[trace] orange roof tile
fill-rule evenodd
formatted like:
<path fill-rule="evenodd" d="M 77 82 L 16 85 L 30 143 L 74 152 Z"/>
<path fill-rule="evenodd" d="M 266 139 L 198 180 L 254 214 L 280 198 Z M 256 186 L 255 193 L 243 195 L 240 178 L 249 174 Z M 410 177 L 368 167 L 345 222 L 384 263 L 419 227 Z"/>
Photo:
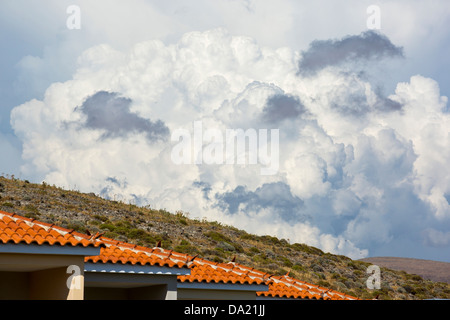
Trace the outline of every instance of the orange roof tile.
<path fill-rule="evenodd" d="M 277 276 L 271 277 L 271 283 L 269 283 L 269 290 L 267 291 L 257 292 L 257 295 L 263 297 L 276 297 L 285 298 L 306 299 L 329 300 L 359 300 L 358 298 L 326 288 L 295 279 L 286 275 L 284 276 Z"/>
<path fill-rule="evenodd" d="M 84 262 L 101 263 L 115 263 L 130 264 L 134 265 L 138 264 L 143 265 L 148 265 L 164 267 L 168 267 L 187 268 L 189 264 L 188 255 L 160 248 L 148 248 L 103 237 L 97 238 L 106 246 L 100 249 L 100 255 L 86 257 Z"/>
<path fill-rule="evenodd" d="M 56 225 L 38 221 L 34 219 L 28 218 L 11 213 L 0 211 L 0 243 L 7 244 L 33 244 L 44 245 L 79 246 L 87 247 L 89 246 L 98 247 L 102 245 L 102 243 L 93 239 L 86 235 L 72 230 L 63 228 Z"/>
<path fill-rule="evenodd" d="M 214 263 L 204 259 L 196 258 L 191 265 L 191 274 L 189 275 L 178 276 L 178 280 L 181 282 L 201 282 L 212 283 L 253 284 L 265 284 L 264 277 L 266 273 L 234 263 Z"/>
<path fill-rule="evenodd" d="M 0 211 L 0 243 L 6 244 L 11 243 L 18 244 L 59 245 L 63 246 L 67 245 L 89 247 L 87 246 L 101 247 L 99 255 L 85 257 L 85 262 L 100 263 L 112 263 L 152 265 L 182 268 L 190 268 L 190 275 L 178 275 L 178 282 L 194 282 L 244 284 L 264 284 L 269 286 L 268 291 L 256 292 L 259 297 L 278 297 L 304 299 L 349 300 L 357 300 L 357 298 L 335 291 L 301 281 L 287 276 L 273 276 L 264 272 L 232 262 L 228 263 L 216 263 L 158 247 L 150 248 L 140 246 L 103 237 L 99 233 L 90 236 L 71 230 L 14 214 Z"/>
<path fill-rule="evenodd" d="M 228 263 L 215 263 L 202 259 L 196 258 L 190 267 L 191 269 L 191 274 L 178 276 L 178 281 L 183 282 L 227 283 L 254 284 L 265 284 L 269 287 L 267 291 L 260 291 L 256 294 L 261 297 L 278 297 L 283 298 L 337 300 L 357 300 L 357 298 L 332 290 L 298 280 L 288 276 L 274 276 L 264 272 L 232 262 Z"/>
<path fill-rule="evenodd" d="M 100 247 L 100 255 L 85 257 L 85 262 L 114 263 L 124 263 L 147 265 L 154 265 L 183 268 L 188 266 L 187 255 L 158 248 L 151 249 L 131 244 L 102 237 L 100 233 L 93 235 L 88 235 L 47 223 L 28 218 L 11 213 L 0 211 L 0 243 L 27 244 L 73 246 L 80 246 L 87 247 L 89 246 Z"/>

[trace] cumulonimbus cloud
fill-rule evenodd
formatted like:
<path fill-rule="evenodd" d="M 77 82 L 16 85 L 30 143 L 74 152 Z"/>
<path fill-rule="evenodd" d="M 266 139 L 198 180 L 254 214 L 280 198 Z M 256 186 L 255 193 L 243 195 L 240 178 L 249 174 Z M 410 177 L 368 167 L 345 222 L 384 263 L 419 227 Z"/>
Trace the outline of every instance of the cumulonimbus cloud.
<path fill-rule="evenodd" d="M 187 33 L 175 44 L 151 40 L 139 43 L 125 53 L 106 46 L 98 46 L 85 51 L 72 81 L 50 85 L 43 100 L 32 100 L 13 109 L 10 123 L 23 144 L 24 173 L 41 177 L 48 182 L 98 193 L 104 196 L 156 207 L 190 212 L 191 216 L 221 221 L 257 233 L 270 234 L 319 247 L 325 250 L 357 258 L 372 254 L 389 254 L 391 249 L 406 243 L 402 250 L 428 252 L 430 243 L 446 245 L 448 237 L 444 231 L 450 227 L 450 169 L 447 165 L 450 161 L 450 116 L 446 110 L 447 99 L 439 94 L 439 86 L 434 80 L 413 74 L 409 82 L 398 84 L 396 90 L 387 96 L 359 75 L 360 68 L 327 68 L 362 62 L 368 66 L 379 58 L 400 57 L 403 51 L 381 34 L 370 32 L 337 40 L 315 42 L 301 55 L 288 48 L 261 47 L 252 38 L 231 35 L 223 29 Z M 173 143 L 163 137 L 180 128 L 192 135 L 194 121 L 201 121 L 204 129 L 214 129 L 223 133 L 228 129 L 279 129 L 279 170 L 273 176 L 260 175 L 261 164 L 177 164 L 170 160 Z M 415 236 L 425 234 L 428 240 Z"/>

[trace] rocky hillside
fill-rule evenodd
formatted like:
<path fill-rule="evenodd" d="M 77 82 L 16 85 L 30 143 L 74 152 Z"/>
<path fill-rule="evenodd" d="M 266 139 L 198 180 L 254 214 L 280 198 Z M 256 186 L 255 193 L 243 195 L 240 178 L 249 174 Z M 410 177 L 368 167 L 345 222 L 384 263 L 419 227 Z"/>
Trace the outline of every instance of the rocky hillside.
<path fill-rule="evenodd" d="M 433 280 L 433 281 L 450 283 L 450 263 L 446 262 L 434 261 L 428 260 L 407 258 L 393 257 L 372 257 L 370 258 L 361 259 L 362 261 L 392 269 L 397 270 L 402 270 L 406 272 L 415 274 L 419 275 L 425 279 Z"/>
<path fill-rule="evenodd" d="M 72 190 L 66 190 L 44 183 L 32 183 L 7 176 L 0 176 L 0 210 L 15 213 L 86 233 L 99 231 L 112 238 L 151 247 L 160 241 L 163 247 L 185 253 L 196 254 L 203 258 L 215 261 L 229 261 L 234 258 L 236 262 L 278 275 L 289 273 L 292 277 L 339 291 L 364 299 L 402 299 L 406 300 L 439 298 L 450 299 L 450 284 L 423 279 L 421 276 L 391 269 L 381 267 L 381 289 L 368 290 L 366 283 L 369 276 L 367 269 L 371 263 L 353 260 L 348 257 L 326 253 L 317 248 L 298 243 L 290 243 L 286 240 L 268 236 L 258 236 L 220 223 L 189 218 L 189 213 L 181 211 L 169 212 L 101 198 L 92 193 L 88 194 Z"/>

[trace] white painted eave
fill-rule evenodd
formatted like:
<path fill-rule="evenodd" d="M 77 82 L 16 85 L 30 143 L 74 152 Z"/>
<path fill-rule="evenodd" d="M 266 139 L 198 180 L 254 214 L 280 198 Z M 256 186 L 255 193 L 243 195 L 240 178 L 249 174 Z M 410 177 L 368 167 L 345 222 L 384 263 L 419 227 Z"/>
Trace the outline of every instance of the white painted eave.
<path fill-rule="evenodd" d="M 100 255 L 100 247 L 96 247 L 90 246 L 86 247 L 80 246 L 71 246 L 69 245 L 63 246 L 56 244 L 52 245 L 46 244 L 38 245 L 40 244 L 31 244 L 21 243 L 17 244 L 13 243 L 9 243 L 5 244 L 0 244 L 0 253 L 7 253 L 30 254 L 43 254 L 66 255 L 91 256 Z"/>
<path fill-rule="evenodd" d="M 95 263 L 89 262 L 84 264 L 84 268 L 85 272 L 102 273 L 111 273 L 134 274 L 146 274 L 169 275 L 190 275 L 190 269 L 186 268 L 171 267 L 151 265 L 130 264 L 116 263 L 107 263 L 97 262 Z"/>

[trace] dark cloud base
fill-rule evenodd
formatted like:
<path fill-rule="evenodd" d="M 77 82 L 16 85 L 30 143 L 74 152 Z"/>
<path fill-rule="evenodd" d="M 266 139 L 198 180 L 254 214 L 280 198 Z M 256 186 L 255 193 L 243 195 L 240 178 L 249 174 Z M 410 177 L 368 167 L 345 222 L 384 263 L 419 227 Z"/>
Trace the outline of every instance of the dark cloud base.
<path fill-rule="evenodd" d="M 403 48 L 395 46 L 387 37 L 377 32 L 371 30 L 358 35 L 348 36 L 339 40 L 317 40 L 312 42 L 308 50 L 303 52 L 298 65 L 299 69 L 298 74 L 304 76 L 312 76 L 327 67 L 334 66 L 341 66 L 345 63 L 355 63 L 359 61 L 376 61 L 384 58 L 403 57 Z"/>
<path fill-rule="evenodd" d="M 91 129 L 100 129 L 105 131 L 103 138 L 116 137 L 122 137 L 132 133 L 145 133 L 149 141 L 154 141 L 162 139 L 166 139 L 169 135 L 169 128 L 160 120 L 153 122 L 138 115 L 130 111 L 130 107 L 132 100 L 128 98 L 122 97 L 117 93 L 104 91 L 100 91 L 86 99 L 79 109 L 86 117 L 85 127 Z"/>
<path fill-rule="evenodd" d="M 269 209 L 283 220 L 289 222 L 305 222 L 305 216 L 301 212 L 303 208 L 303 201 L 298 197 L 291 193 L 290 186 L 282 182 L 266 183 L 259 187 L 254 191 L 250 191 L 244 186 L 237 186 L 233 191 L 220 194 L 215 194 L 216 206 L 228 214 L 236 214 L 240 211 L 247 212 L 257 212 L 264 209 Z"/>

